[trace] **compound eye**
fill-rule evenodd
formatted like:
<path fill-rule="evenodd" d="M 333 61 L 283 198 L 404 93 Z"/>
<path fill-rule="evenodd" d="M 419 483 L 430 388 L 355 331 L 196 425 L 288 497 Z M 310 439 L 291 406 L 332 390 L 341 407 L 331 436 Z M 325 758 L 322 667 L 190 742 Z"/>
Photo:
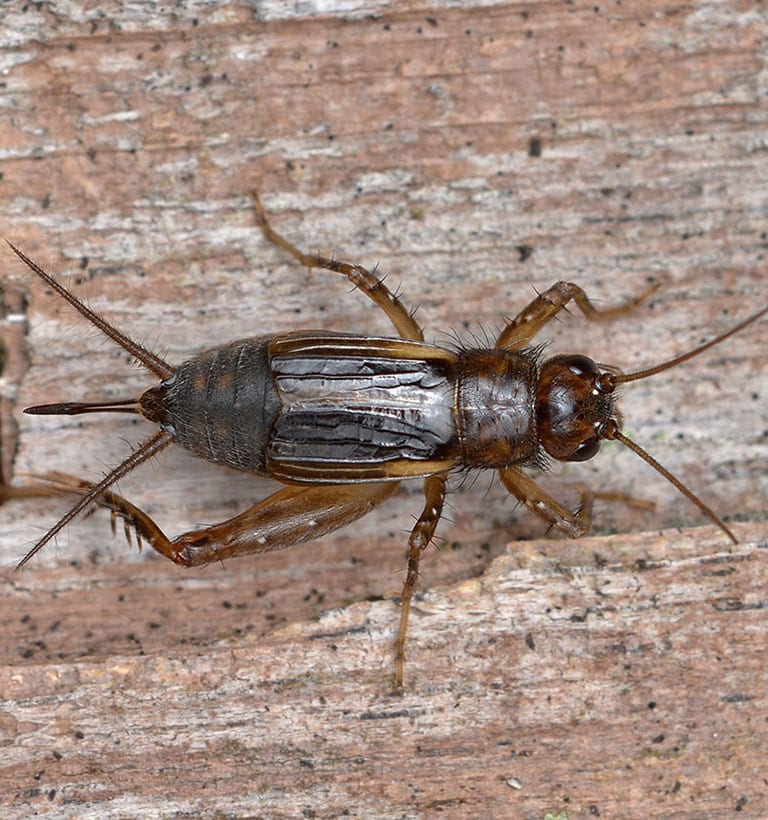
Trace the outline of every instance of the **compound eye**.
<path fill-rule="evenodd" d="M 600 440 L 597 438 L 591 438 L 580 443 L 574 451 L 564 460 L 571 461 L 587 461 L 594 457 L 598 452 L 600 448 Z"/>
<path fill-rule="evenodd" d="M 596 376 L 599 372 L 598 368 L 593 360 L 588 357 L 583 355 L 576 354 L 563 357 L 562 362 L 569 370 L 572 374 L 579 377 L 588 376 Z"/>

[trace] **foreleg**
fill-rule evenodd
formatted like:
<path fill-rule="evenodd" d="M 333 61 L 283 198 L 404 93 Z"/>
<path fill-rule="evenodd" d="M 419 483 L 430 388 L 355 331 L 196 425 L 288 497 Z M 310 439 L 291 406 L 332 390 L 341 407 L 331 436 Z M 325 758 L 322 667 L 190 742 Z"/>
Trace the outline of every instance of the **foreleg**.
<path fill-rule="evenodd" d="M 559 281 L 535 299 L 508 324 L 497 339 L 496 347 L 511 350 L 515 350 L 527 346 L 543 327 L 573 300 L 588 320 L 593 321 L 613 319 L 631 312 L 636 306 L 650 297 L 660 286 L 660 282 L 654 282 L 637 296 L 615 307 L 597 309 L 581 287 L 571 282 Z"/>
<path fill-rule="evenodd" d="M 545 521 L 549 526 L 557 528 L 572 538 L 580 537 L 589 531 L 591 524 L 591 515 L 593 494 L 586 490 L 582 490 L 581 503 L 576 512 L 572 512 L 558 502 L 532 479 L 513 466 L 499 470 L 501 481 L 509 492 L 530 511 Z"/>
<path fill-rule="evenodd" d="M 499 471 L 500 477 L 505 487 L 519 502 L 549 525 L 565 533 L 568 537 L 575 538 L 585 535 L 591 528 L 593 503 L 595 499 L 624 503 L 640 509 L 653 510 L 655 505 L 650 501 L 616 492 L 604 491 L 592 491 L 586 488 L 581 488 L 581 497 L 579 506 L 575 512 L 571 512 L 557 501 L 531 478 L 515 467 L 507 467 Z"/>

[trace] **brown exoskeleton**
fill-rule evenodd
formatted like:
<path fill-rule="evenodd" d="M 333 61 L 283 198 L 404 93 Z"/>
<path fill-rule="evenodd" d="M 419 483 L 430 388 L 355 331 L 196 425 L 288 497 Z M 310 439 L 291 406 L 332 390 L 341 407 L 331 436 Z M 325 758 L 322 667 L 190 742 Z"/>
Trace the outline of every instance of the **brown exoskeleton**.
<path fill-rule="evenodd" d="M 135 399 L 93 403 L 71 402 L 34 406 L 24 412 L 36 414 L 75 414 L 106 411 L 136 413 L 159 425 L 159 430 L 96 484 L 53 475 L 46 491 L 79 493 L 79 501 L 40 539 L 18 564 L 22 567 L 72 519 L 95 502 L 109 509 L 161 554 L 182 566 L 195 566 L 245 554 L 268 552 L 310 540 L 358 519 L 394 493 L 401 479 L 422 478 L 426 503 L 409 537 L 408 565 L 395 648 L 395 690 L 402 690 L 409 609 L 417 582 L 420 557 L 433 536 L 442 511 L 449 472 L 471 468 L 495 468 L 508 491 L 535 514 L 573 538 L 589 530 L 593 493 L 583 492 L 579 509 L 572 514 L 522 471 L 548 457 L 563 461 L 584 461 L 595 456 L 603 439 L 624 443 L 671 482 L 735 543 L 735 536 L 720 518 L 657 462 L 620 432 L 621 419 L 612 393 L 619 384 L 641 379 L 681 363 L 749 326 L 768 312 L 766 307 L 708 343 L 655 367 L 622 376 L 582 355 L 560 355 L 541 362 L 540 350 L 527 346 L 543 327 L 572 300 L 590 321 L 618 316 L 653 292 L 655 286 L 621 307 L 598 311 L 577 284 L 559 281 L 531 302 L 503 329 L 493 348 L 453 350 L 424 343 L 422 331 L 412 315 L 376 276 L 361 266 L 303 253 L 270 228 L 258 198 L 254 196 L 257 218 L 266 237 L 305 265 L 342 274 L 381 308 L 395 327 L 399 338 L 302 331 L 242 339 L 203 352 L 173 367 L 105 321 L 13 245 L 12 249 L 43 281 L 161 381 Z M 168 538 L 146 514 L 108 488 L 174 441 L 200 457 L 246 472 L 271 476 L 287 486 L 228 521 Z"/>

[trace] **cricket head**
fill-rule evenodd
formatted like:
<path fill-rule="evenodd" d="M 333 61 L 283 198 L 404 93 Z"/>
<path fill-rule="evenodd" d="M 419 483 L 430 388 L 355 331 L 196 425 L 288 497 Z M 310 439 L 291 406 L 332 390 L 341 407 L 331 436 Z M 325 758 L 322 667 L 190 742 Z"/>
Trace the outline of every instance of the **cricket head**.
<path fill-rule="evenodd" d="M 586 461 L 598 454 L 602 440 L 617 440 L 635 453 L 670 482 L 725 533 L 736 544 L 736 538 L 723 521 L 679 480 L 642 448 L 621 432 L 623 418 L 616 405 L 615 391 L 618 385 L 646 378 L 679 365 L 741 331 L 768 313 L 766 307 L 714 339 L 673 359 L 634 373 L 622 374 L 615 369 L 600 365 L 585 355 L 559 355 L 546 360 L 541 367 L 537 386 L 535 406 L 538 433 L 543 447 L 547 454 L 560 461 Z"/>

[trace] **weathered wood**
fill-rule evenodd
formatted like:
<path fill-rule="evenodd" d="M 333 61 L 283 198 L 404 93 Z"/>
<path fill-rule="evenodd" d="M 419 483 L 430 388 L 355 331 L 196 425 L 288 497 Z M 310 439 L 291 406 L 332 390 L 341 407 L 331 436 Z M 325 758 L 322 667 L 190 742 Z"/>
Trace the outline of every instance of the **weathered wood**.
<path fill-rule="evenodd" d="M 739 526 L 742 547 L 724 552 L 720 537 L 707 529 L 585 539 L 565 551 L 562 542 L 530 542 L 497 559 L 482 577 L 427 591 L 415 609 L 409 653 L 410 690 L 400 699 L 390 696 L 391 642 L 397 611 L 392 602 L 360 603 L 327 612 L 316 622 L 290 622 L 264 635 L 263 621 L 292 595 L 252 576 L 253 567 L 234 567 L 180 580 L 150 561 L 128 574 L 97 566 L 69 567 L 66 574 L 30 573 L 0 600 L 15 642 L 0 673 L 3 698 L 1 783 L 4 811 L 61 813 L 84 803 L 121 816 L 156 816 L 178 811 L 295 816 L 305 810 L 328 816 L 347 810 L 359 815 L 543 816 L 546 810 L 576 816 L 724 815 L 745 804 L 746 817 L 765 814 L 764 751 L 768 739 L 764 663 L 767 543 L 753 544 L 761 526 Z M 307 590 L 298 581 L 293 596 Z"/>
<path fill-rule="evenodd" d="M 247 194 L 258 188 L 277 227 L 299 245 L 381 267 L 419 309 L 428 337 L 494 328 L 557 278 L 572 278 L 605 303 L 635 294 L 651 273 L 668 281 L 652 305 L 621 321 L 589 328 L 577 314 L 552 328 L 553 350 L 579 350 L 629 370 L 662 360 L 727 327 L 766 302 L 765 9 L 735 2 L 680 5 L 644 0 L 630 4 L 527 3 L 442 9 L 438 4 L 366 4 L 366 15 L 318 17 L 265 2 L 256 20 L 245 6 L 209 6 L 162 17 L 157 10 L 108 2 L 79 19 L 32 4 L 3 12 L 0 153 L 2 232 L 48 268 L 72 271 L 72 284 L 115 323 L 175 361 L 204 346 L 236 337 L 302 327 L 390 332 L 384 319 L 341 281 L 298 269 L 255 231 Z M 5 814 L 232 812 L 276 816 L 352 814 L 482 816 L 724 814 L 766 815 L 765 569 L 768 424 L 764 323 L 685 367 L 625 389 L 626 430 L 731 521 L 743 543 L 732 551 L 712 528 L 580 540 L 517 543 L 490 564 L 510 538 L 540 536 L 543 530 L 483 478 L 452 496 L 442 551 L 428 555 L 409 651 L 409 690 L 401 700 L 387 694 L 406 531 L 420 506 L 416 485 L 350 531 L 280 554 L 187 573 L 111 539 L 103 512 L 77 523 L 29 568 L 0 587 L 1 803 Z M 4 252 L 0 429 L 4 474 L 61 469 L 87 477 L 118 461 L 149 430 L 124 420 L 23 418 L 20 407 L 45 400 L 131 396 L 148 381 L 27 277 L 10 253 Z M 120 486 L 173 534 L 198 521 L 221 521 L 269 489 L 171 451 Z M 656 499 L 653 516 L 605 503 L 598 509 L 597 531 L 634 531 L 702 522 L 694 509 L 629 453 L 610 446 L 595 462 L 556 469 L 546 485 L 574 502 L 578 482 Z M 0 560 L 9 568 L 64 508 L 55 498 L 0 506 Z"/>

